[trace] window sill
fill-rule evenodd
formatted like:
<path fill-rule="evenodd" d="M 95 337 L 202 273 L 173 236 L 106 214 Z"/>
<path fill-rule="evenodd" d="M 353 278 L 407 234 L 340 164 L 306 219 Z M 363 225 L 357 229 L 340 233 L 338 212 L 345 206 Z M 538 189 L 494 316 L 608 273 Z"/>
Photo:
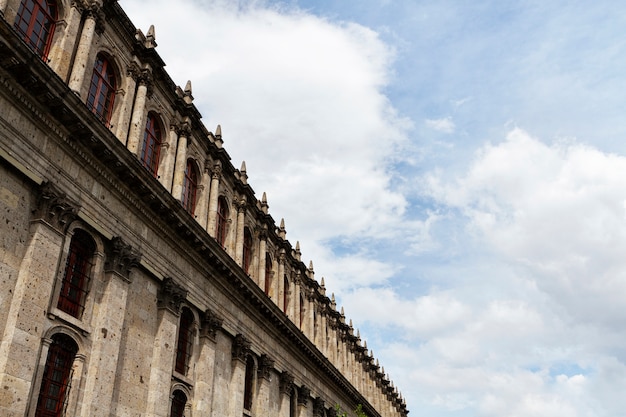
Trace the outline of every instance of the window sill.
<path fill-rule="evenodd" d="M 82 321 L 64 312 L 57 308 L 53 308 L 48 312 L 48 317 L 52 320 L 58 320 L 63 322 L 78 330 L 85 336 L 87 336 L 92 333 L 92 329 Z"/>

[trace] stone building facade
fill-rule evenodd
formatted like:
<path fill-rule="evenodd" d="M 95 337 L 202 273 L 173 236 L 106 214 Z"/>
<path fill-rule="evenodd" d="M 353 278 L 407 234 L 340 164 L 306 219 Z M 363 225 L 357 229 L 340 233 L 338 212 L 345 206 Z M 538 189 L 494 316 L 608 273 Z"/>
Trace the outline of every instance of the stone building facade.
<path fill-rule="evenodd" d="M 136 29 L 115 0 L 0 0 L 0 333 L 0 416 L 75 416 L 228 417 L 233 416 L 334 417 L 336 405 L 351 411 L 360 403 L 369 417 L 405 417 L 408 412 L 403 398 L 323 286 L 315 278 L 312 264 L 302 263 L 299 245 L 287 242 L 284 220 L 277 225 L 269 213 L 265 194 L 259 200 L 247 181 L 245 165 L 235 169 L 223 145 L 220 126 L 209 132 L 193 102 L 191 83 L 182 88 L 174 85 L 157 53 L 153 27 L 145 34 Z"/>

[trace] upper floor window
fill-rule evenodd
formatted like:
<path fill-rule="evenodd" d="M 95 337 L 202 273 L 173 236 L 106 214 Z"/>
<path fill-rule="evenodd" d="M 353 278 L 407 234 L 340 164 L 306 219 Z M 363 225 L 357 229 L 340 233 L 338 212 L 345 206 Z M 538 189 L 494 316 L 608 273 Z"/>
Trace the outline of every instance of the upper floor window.
<path fill-rule="evenodd" d="M 115 76 L 112 64 L 102 54 L 98 54 L 94 67 L 89 89 L 87 101 L 87 105 L 96 116 L 105 124 L 109 125 L 112 113 L 115 95 L 116 85 Z"/>
<path fill-rule="evenodd" d="M 196 202 L 196 197 L 198 176 L 193 161 L 189 159 L 186 166 L 183 187 L 182 204 L 185 209 L 192 215 L 194 214 Z"/>
<path fill-rule="evenodd" d="M 286 274 L 283 278 L 284 282 L 283 303 L 283 312 L 287 313 L 288 312 L 289 304 L 289 294 L 290 290 L 289 285 L 289 280 Z"/>
<path fill-rule="evenodd" d="M 184 415 L 187 399 L 186 395 L 180 390 L 175 390 L 172 396 L 171 408 L 170 417 L 184 417 Z"/>
<path fill-rule="evenodd" d="M 56 1 L 38 0 L 22 0 L 16 17 L 14 25 L 25 41 L 38 55 L 45 59 L 47 57 L 55 28 L 55 23 L 57 19 L 57 10 Z"/>
<path fill-rule="evenodd" d="M 162 141 L 161 136 L 161 131 L 156 117 L 153 113 L 149 113 L 144 134 L 144 138 L 141 153 L 141 161 L 145 168 L 149 170 L 155 178 L 157 175 L 159 162 L 160 150 Z"/>
<path fill-rule="evenodd" d="M 216 221 L 216 239 L 220 245 L 225 246 L 227 226 L 228 214 L 229 214 L 228 207 L 226 201 L 224 197 L 220 197 L 218 200 L 217 216 Z"/>
<path fill-rule="evenodd" d="M 80 318 L 83 312 L 92 265 L 92 261 L 95 251 L 95 244 L 92 238 L 84 231 L 77 229 L 71 240 L 57 307 L 61 310 L 75 317 Z"/>
<path fill-rule="evenodd" d="M 59 417 L 64 415 L 64 408 L 69 388 L 73 364 L 78 348 L 77 344 L 69 336 L 62 334 L 57 334 L 52 337 L 52 342 L 49 348 L 43 374 L 35 416 L 38 417 Z"/>
<path fill-rule="evenodd" d="M 272 280 L 272 263 L 271 258 L 268 253 L 267 255 L 266 253 L 265 274 L 265 286 L 264 290 L 267 295 L 270 295 Z"/>
<path fill-rule="evenodd" d="M 184 308 L 181 316 L 178 334 L 175 369 L 175 371 L 186 376 L 189 365 L 193 344 L 193 327 L 194 317 L 192 312 L 188 308 Z"/>
<path fill-rule="evenodd" d="M 252 236 L 249 228 L 245 226 L 244 231 L 243 254 L 243 261 L 242 265 L 245 272 L 249 274 L 250 263 L 251 265 L 252 247 Z"/>

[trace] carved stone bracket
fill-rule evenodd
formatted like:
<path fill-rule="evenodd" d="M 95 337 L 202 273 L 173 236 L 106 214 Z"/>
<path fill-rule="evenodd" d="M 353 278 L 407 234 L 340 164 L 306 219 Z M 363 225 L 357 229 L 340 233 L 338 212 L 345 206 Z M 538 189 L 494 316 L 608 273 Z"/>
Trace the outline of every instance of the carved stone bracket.
<path fill-rule="evenodd" d="M 310 389 L 303 385 L 298 388 L 298 404 L 304 406 L 306 406 L 309 398 L 310 396 Z"/>
<path fill-rule="evenodd" d="M 80 206 L 75 202 L 70 199 L 54 185 L 46 182 L 42 184 L 38 201 L 38 206 L 34 213 L 34 219 L 38 220 L 42 220 L 64 235 L 70 223 L 76 219 Z"/>
<path fill-rule="evenodd" d="M 241 334 L 237 334 L 233 341 L 232 348 L 232 360 L 237 360 L 241 361 L 245 363 L 247 356 L 250 351 L 251 342 L 247 338 Z"/>
<path fill-rule="evenodd" d="M 186 298 L 188 291 L 174 281 L 174 279 L 170 277 L 166 277 L 163 281 L 160 289 L 158 293 L 158 308 L 162 309 L 166 308 L 178 315 L 180 311 L 181 302 Z"/>
<path fill-rule="evenodd" d="M 329 407 L 326 411 L 326 416 L 329 417 L 337 417 L 337 409 L 334 407 Z"/>
<path fill-rule="evenodd" d="M 204 315 L 202 322 L 201 333 L 201 337 L 207 337 L 214 342 L 216 337 L 217 332 L 222 326 L 223 322 L 223 318 L 218 315 L 210 309 L 207 309 Z"/>
<path fill-rule="evenodd" d="M 325 408 L 325 404 L 323 399 L 319 397 L 316 397 L 313 402 L 313 416 L 316 417 L 322 417 L 324 416 Z"/>
<path fill-rule="evenodd" d="M 259 359 L 258 372 L 258 376 L 266 380 L 270 381 L 271 371 L 274 366 L 275 361 L 265 354 L 262 354 Z"/>
<path fill-rule="evenodd" d="M 114 237 L 106 248 L 105 272 L 114 272 L 118 274 L 128 281 L 130 281 L 130 272 L 133 267 L 137 267 L 139 265 L 142 254 L 124 242 L 122 238 L 118 237 Z"/>
<path fill-rule="evenodd" d="M 283 371 L 280 375 L 280 392 L 283 394 L 287 395 L 291 395 L 294 387 L 294 376 L 290 373 L 287 371 Z"/>

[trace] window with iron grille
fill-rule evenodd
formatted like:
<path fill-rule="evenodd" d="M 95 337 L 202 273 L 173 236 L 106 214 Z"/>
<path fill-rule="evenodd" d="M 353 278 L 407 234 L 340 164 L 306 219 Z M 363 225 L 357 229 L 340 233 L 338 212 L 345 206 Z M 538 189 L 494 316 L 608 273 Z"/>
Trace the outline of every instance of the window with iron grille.
<path fill-rule="evenodd" d="M 96 59 L 90 84 L 87 102 L 87 105 L 90 109 L 104 124 L 108 126 L 111 118 L 115 95 L 116 85 L 115 76 L 112 64 L 100 53 Z"/>
<path fill-rule="evenodd" d="M 58 334 L 52 337 L 52 342 L 49 348 L 44 370 L 35 416 L 38 417 L 61 417 L 64 413 L 65 402 L 69 389 L 69 385 L 73 364 L 78 348 L 76 344 L 68 335 Z"/>
<path fill-rule="evenodd" d="M 178 335 L 175 369 L 180 374 L 186 375 L 189 367 L 190 358 L 192 353 L 193 341 L 193 327 L 194 317 L 192 312 L 188 309 L 184 308 L 181 316 Z"/>
<path fill-rule="evenodd" d="M 254 361 L 252 357 L 248 355 L 246 362 L 245 382 L 244 391 L 244 409 L 248 411 L 252 409 L 253 395 L 254 370 Z"/>
<path fill-rule="evenodd" d="M 183 417 L 187 400 L 186 396 L 181 390 L 176 390 L 173 394 L 172 399 L 170 417 Z"/>
<path fill-rule="evenodd" d="M 250 262 L 251 264 L 252 246 L 252 236 L 249 228 L 245 226 L 244 231 L 243 254 L 243 258 L 242 265 L 245 272 L 249 274 Z"/>
<path fill-rule="evenodd" d="M 264 289 L 266 294 L 269 295 L 270 293 L 272 281 L 272 262 L 270 257 L 269 254 L 266 254 L 265 273 L 265 289 Z"/>
<path fill-rule="evenodd" d="M 162 141 L 161 136 L 161 130 L 154 114 L 149 113 L 146 125 L 141 153 L 141 161 L 144 167 L 150 171 L 154 177 L 157 177 L 159 163 L 160 151 Z"/>
<path fill-rule="evenodd" d="M 37 0 L 23 0 L 20 4 L 14 25 L 16 29 L 22 36 L 25 42 L 40 56 L 44 59 L 47 58 L 55 28 L 55 23 L 57 19 L 57 7 L 55 1 Z"/>
<path fill-rule="evenodd" d="M 182 204 L 185 209 L 192 215 L 194 214 L 196 202 L 197 184 L 198 176 L 193 162 L 190 158 L 187 162 L 184 179 L 183 187 Z"/>
<path fill-rule="evenodd" d="M 95 245 L 91 237 L 85 232 L 81 230 L 76 230 L 71 240 L 58 301 L 57 307 L 61 310 L 77 318 L 82 316 L 92 265 L 92 261 L 95 251 Z"/>
<path fill-rule="evenodd" d="M 283 302 L 283 313 L 287 313 L 289 305 L 289 280 L 286 274 L 283 278 L 284 283 Z"/>
<path fill-rule="evenodd" d="M 224 247 L 226 238 L 226 232 L 228 216 L 228 207 L 223 196 L 218 199 L 218 204 L 216 224 L 216 239 L 221 246 Z"/>

